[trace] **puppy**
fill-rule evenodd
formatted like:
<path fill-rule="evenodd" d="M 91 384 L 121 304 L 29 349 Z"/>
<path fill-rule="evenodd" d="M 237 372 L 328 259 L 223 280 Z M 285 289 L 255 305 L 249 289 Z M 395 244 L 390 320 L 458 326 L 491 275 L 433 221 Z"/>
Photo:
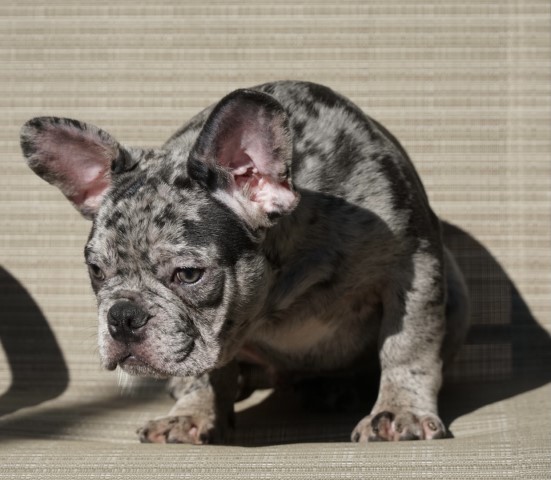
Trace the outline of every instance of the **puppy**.
<path fill-rule="evenodd" d="M 447 432 L 436 410 L 444 363 L 451 359 L 465 337 L 468 323 L 468 296 L 461 272 L 442 242 L 439 220 L 431 209 L 424 188 L 405 150 L 386 129 L 347 99 L 322 85 L 285 81 L 234 91 L 190 120 L 158 150 L 123 146 L 107 132 L 79 121 L 52 117 L 33 118 L 21 128 L 21 147 L 31 170 L 58 188 L 93 225 L 84 252 L 99 311 L 99 351 L 102 365 L 110 371 L 118 367 L 131 374 L 174 378 L 172 390 L 177 400 L 169 415 L 149 422 L 139 432 L 141 442 L 200 443 L 227 441 L 232 430 L 237 378 L 236 357 L 243 353 L 276 372 L 324 372 L 372 368 L 371 353 L 376 353 L 381 372 L 378 399 L 369 413 L 355 427 L 350 437 L 356 442 L 442 438 Z"/>

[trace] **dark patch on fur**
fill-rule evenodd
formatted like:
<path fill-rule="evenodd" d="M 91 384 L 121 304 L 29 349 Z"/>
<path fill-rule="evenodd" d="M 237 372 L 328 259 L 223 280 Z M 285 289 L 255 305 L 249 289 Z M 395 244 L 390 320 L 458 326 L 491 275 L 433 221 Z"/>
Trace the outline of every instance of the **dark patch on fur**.
<path fill-rule="evenodd" d="M 181 174 L 174 179 L 173 184 L 174 187 L 182 190 L 191 188 L 192 186 L 192 182 L 190 178 Z"/>
<path fill-rule="evenodd" d="M 212 191 L 216 189 L 217 185 L 217 176 L 215 171 L 207 165 L 207 163 L 198 159 L 194 156 L 190 154 L 187 164 L 188 175 L 202 186 Z"/>
<path fill-rule="evenodd" d="M 189 222 L 185 225 L 186 229 L 186 238 L 192 243 L 200 245 L 206 245 L 214 243 L 221 249 L 221 255 L 224 263 L 234 264 L 241 255 L 256 248 L 244 225 L 231 210 L 224 205 L 217 203 L 212 205 L 203 207 L 199 209 L 199 216 L 209 220 L 198 224 Z"/>
<path fill-rule="evenodd" d="M 166 223 L 176 223 L 176 222 L 178 218 L 178 213 L 174 205 L 170 203 L 166 204 L 162 211 L 160 219 L 161 219 Z M 146 210 L 148 207 L 148 205 L 146 205 Z"/>
<path fill-rule="evenodd" d="M 33 156 L 36 151 L 36 148 L 32 139 L 28 137 L 24 137 L 22 136 L 20 140 L 20 145 L 23 153 L 26 158 Z"/>
<path fill-rule="evenodd" d="M 312 83 L 308 83 L 308 89 L 310 93 L 314 100 L 322 103 L 326 106 L 331 109 L 338 107 L 342 107 L 344 103 L 334 91 L 327 87 L 322 85 Z"/>
<path fill-rule="evenodd" d="M 119 221 L 122 218 L 123 214 L 120 210 L 116 209 L 115 209 L 111 215 L 106 219 L 104 224 L 103 227 L 108 230 L 113 228 Z M 91 234 L 88 240 L 92 239 L 92 235 Z M 94 222 L 94 227 L 96 223 L 97 222 Z"/>
<path fill-rule="evenodd" d="M 337 160 L 339 176 L 344 179 L 350 178 L 358 164 L 358 160 L 364 157 L 362 145 L 351 135 L 347 131 L 345 127 L 337 133 L 335 140 L 334 158 Z"/>
<path fill-rule="evenodd" d="M 115 174 L 120 174 L 129 171 L 133 169 L 137 166 L 138 162 L 134 161 L 134 160 L 128 151 L 121 147 L 119 147 L 119 152 L 117 157 L 111 164 L 111 171 Z"/>
<path fill-rule="evenodd" d="M 403 171 L 398 166 L 395 159 L 390 154 L 383 154 L 376 159 L 381 168 L 381 169 L 385 176 L 390 182 L 392 186 L 392 199 L 394 209 L 398 211 L 410 210 L 412 205 L 412 195 L 409 184 L 403 175 Z"/>
<path fill-rule="evenodd" d="M 167 223 L 165 218 L 161 215 L 153 217 L 153 221 L 154 225 L 158 227 L 159 229 L 163 229 Z"/>
<path fill-rule="evenodd" d="M 133 176 L 127 176 L 119 182 L 113 190 L 111 195 L 111 199 L 114 205 L 115 205 L 122 200 L 132 197 L 145 185 L 145 177 L 141 174 L 137 179 Z"/>

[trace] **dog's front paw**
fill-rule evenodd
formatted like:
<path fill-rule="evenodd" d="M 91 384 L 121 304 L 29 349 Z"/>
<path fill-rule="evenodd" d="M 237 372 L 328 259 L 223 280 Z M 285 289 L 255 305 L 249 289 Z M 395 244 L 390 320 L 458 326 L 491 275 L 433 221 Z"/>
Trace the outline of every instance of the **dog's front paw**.
<path fill-rule="evenodd" d="M 195 444 L 195 445 L 212 443 L 214 438 L 214 429 L 212 422 L 190 416 L 168 416 L 149 421 L 137 431 L 141 443 L 178 443 Z"/>
<path fill-rule="evenodd" d="M 447 434 L 446 429 L 444 425 L 438 416 L 431 414 L 421 416 L 417 416 L 407 411 L 398 411 L 394 413 L 390 411 L 382 411 L 376 414 L 370 415 L 362 419 L 355 428 L 352 433 L 351 438 L 353 442 L 382 441 L 396 441 L 445 438 Z"/>

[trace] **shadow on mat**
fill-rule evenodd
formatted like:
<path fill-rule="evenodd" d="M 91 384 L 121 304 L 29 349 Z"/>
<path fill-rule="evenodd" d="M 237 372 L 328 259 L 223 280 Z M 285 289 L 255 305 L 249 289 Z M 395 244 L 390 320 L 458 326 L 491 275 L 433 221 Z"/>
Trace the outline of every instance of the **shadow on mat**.
<path fill-rule="evenodd" d="M 489 404 L 503 400 L 546 384 L 551 381 L 551 337 L 537 322 L 511 279 L 487 249 L 470 235 L 456 226 L 444 223 L 443 227 L 445 243 L 453 253 L 467 280 L 471 297 L 471 329 L 466 342 L 454 363 L 447 373 L 439 404 L 442 419 L 448 425 L 456 418 Z M 328 384 L 334 381 L 320 379 L 308 395 L 305 406 L 302 392 L 291 389 L 273 394 L 264 401 L 237 414 L 237 444 L 246 446 L 301 442 L 349 441 L 351 431 L 359 420 L 368 413 L 376 397 L 377 378 L 366 379 L 373 388 L 357 392 L 349 382 L 347 392 L 341 381 L 334 392 Z M 312 403 L 312 391 L 320 400 L 341 395 L 341 401 L 332 401 L 337 407 L 332 411 L 319 411 Z M 346 410 L 342 405 L 351 399 Z"/>
<path fill-rule="evenodd" d="M 136 429 L 142 426 L 140 422 L 124 414 L 136 407 L 145 406 L 149 403 L 162 398 L 161 404 L 171 403 L 164 389 L 164 382 L 143 379 L 132 392 L 123 393 L 112 389 L 101 397 L 90 400 L 84 400 L 76 399 L 61 406 L 55 402 L 42 408 L 19 412 L 16 416 L 0 419 L 0 444 L 23 439 L 56 439 L 98 441 L 109 442 L 109 430 L 116 432 L 111 438 L 111 442 L 120 442 L 119 438 L 124 437 L 126 441 L 139 443 Z M 159 410 L 152 407 L 151 419 L 168 411 L 170 406 L 166 405 L 164 410 Z M 120 417 L 113 418 L 113 412 L 120 412 Z M 103 422 L 104 427 L 98 430 L 97 424 Z M 86 428 L 87 424 L 97 426 L 94 428 Z M 124 427 L 116 425 L 119 421 L 123 423 Z"/>
<path fill-rule="evenodd" d="M 52 331 L 40 309 L 22 285 L 6 270 L 0 266 L 0 340 L 7 358 L 12 378 L 10 387 L 0 398 L 0 416 L 14 412 L 22 408 L 36 405 L 59 396 L 65 391 L 69 382 L 69 372 L 61 350 Z"/>

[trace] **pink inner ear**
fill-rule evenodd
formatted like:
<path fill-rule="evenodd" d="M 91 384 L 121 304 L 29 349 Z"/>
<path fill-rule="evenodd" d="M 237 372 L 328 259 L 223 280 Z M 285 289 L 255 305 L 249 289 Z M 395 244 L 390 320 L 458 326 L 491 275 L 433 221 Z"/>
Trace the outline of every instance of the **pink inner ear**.
<path fill-rule="evenodd" d="M 269 144 L 270 140 L 270 133 L 260 129 L 259 132 L 245 130 L 241 143 L 242 147 L 249 158 L 254 159 L 254 164 L 258 171 L 262 173 L 263 175 L 273 177 L 274 179 L 279 177 L 280 170 L 282 166 L 279 162 L 274 159 L 272 149 Z"/>
<path fill-rule="evenodd" d="M 49 172 L 49 176 L 75 206 L 85 214 L 97 210 L 106 191 L 110 185 L 109 172 L 111 162 L 115 154 L 115 147 L 104 144 L 93 132 L 84 131 L 70 126 L 57 127 L 49 129 L 42 133 L 37 143 L 39 147 L 39 155 L 43 155 L 46 160 L 45 165 Z"/>
<path fill-rule="evenodd" d="M 273 153 L 270 144 L 272 140 L 270 130 L 260 122 L 256 124 L 247 123 L 241 128 L 233 132 L 230 138 L 225 138 L 224 144 L 220 148 L 217 160 L 221 166 L 227 167 L 235 180 L 235 188 L 243 194 L 251 201 L 258 204 L 266 213 L 286 211 L 292 209 L 297 200 L 297 194 L 291 190 L 288 181 L 281 178 L 280 170 L 285 167 L 279 160 L 272 157 Z"/>
<path fill-rule="evenodd" d="M 234 166 L 231 170 L 235 183 L 236 189 L 241 192 L 253 202 L 259 204 L 264 211 L 268 213 L 273 212 L 279 212 L 290 210 L 293 206 L 297 198 L 286 180 L 281 180 L 267 173 L 262 167 L 270 164 L 263 158 L 258 162 L 262 168 L 257 168 L 256 158 L 247 153 L 251 150 L 246 151 L 240 148 L 233 156 L 230 165 Z"/>
<path fill-rule="evenodd" d="M 275 182 L 268 178 L 262 177 L 251 191 L 251 199 L 262 207 L 265 212 L 270 213 L 274 212 L 281 213 L 289 211 L 294 207 L 297 201 L 297 194 L 291 190 L 289 184 L 286 182 L 281 183 Z"/>
<path fill-rule="evenodd" d="M 231 152 L 231 159 L 226 158 L 227 164 L 234 179 L 237 190 L 241 191 L 251 198 L 251 200 L 255 201 L 255 190 L 257 189 L 261 176 L 252 159 L 240 146 L 236 151 Z"/>
<path fill-rule="evenodd" d="M 237 174 L 241 174 L 254 165 L 252 159 L 246 152 L 246 145 L 243 145 L 244 127 L 233 130 L 227 137 L 225 136 L 218 149 L 217 154 L 217 163 L 233 172 L 240 172 Z"/>
<path fill-rule="evenodd" d="M 80 191 L 76 194 L 68 197 L 71 202 L 80 207 L 79 208 L 87 211 L 92 210 L 97 210 L 101 204 L 101 202 L 106 191 L 109 187 L 109 182 L 106 178 L 100 177 L 96 181 L 86 185 L 84 190 Z"/>

